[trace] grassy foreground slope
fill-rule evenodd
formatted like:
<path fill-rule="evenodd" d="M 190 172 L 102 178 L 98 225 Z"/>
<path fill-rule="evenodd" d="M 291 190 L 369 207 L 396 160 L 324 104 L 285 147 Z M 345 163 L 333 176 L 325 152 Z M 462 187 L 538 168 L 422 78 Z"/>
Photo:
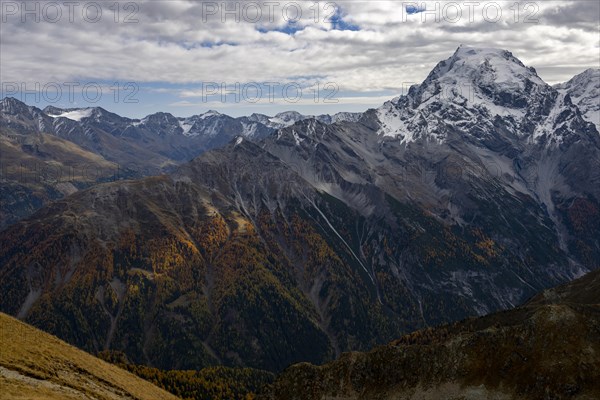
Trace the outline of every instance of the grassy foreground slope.
<path fill-rule="evenodd" d="M 178 398 L 149 383 L 132 374 L 67 344 L 56 338 L 0 312 L 0 396 L 3 400 L 16 399 L 46 400 L 95 399 L 110 399 L 169 400 Z"/>

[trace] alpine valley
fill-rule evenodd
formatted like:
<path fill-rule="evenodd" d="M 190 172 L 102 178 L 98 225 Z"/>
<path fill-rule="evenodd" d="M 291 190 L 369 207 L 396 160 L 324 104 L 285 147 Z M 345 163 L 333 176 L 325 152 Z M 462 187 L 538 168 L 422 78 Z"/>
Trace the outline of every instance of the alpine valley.
<path fill-rule="evenodd" d="M 199 369 L 210 366 L 249 367 L 278 373 L 294 362 L 325 363 L 348 351 L 365 351 L 413 331 L 517 307 L 536 294 L 600 268 L 600 69 L 589 69 L 566 83 L 551 87 L 507 50 L 461 46 L 447 59 L 437 64 L 425 80 L 403 95 L 363 113 L 305 116 L 293 112 L 234 118 L 213 111 L 183 119 L 161 112 L 136 121 L 99 109 L 39 109 L 6 97 L 0 104 L 2 175 L 2 222 L 0 258 L 0 310 L 91 353 L 121 351 L 131 362 L 164 369 Z M 285 398 L 302 373 L 313 381 L 343 374 L 352 360 L 347 357 L 318 373 L 311 367 L 295 367 L 277 382 L 278 398 Z M 67 181 L 40 174 L 29 182 L 10 166 L 38 164 L 60 167 L 87 164 L 98 166 L 93 174 L 72 174 Z M 495 323 L 493 317 L 474 327 L 466 323 L 456 329 L 470 334 Z M 485 378 L 468 381 L 479 385 Z M 321 393 L 334 396 L 328 387 Z"/>

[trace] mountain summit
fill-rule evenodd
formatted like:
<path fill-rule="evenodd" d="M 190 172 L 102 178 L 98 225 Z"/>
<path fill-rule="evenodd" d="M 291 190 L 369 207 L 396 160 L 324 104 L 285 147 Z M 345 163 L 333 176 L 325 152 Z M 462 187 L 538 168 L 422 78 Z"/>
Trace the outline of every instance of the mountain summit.
<path fill-rule="evenodd" d="M 544 86 L 545 84 L 533 68 L 527 67 L 510 52 L 502 49 L 469 47 L 461 45 L 451 57 L 437 64 L 426 79 L 425 83 L 436 81 L 447 86 L 458 85 L 473 85 L 479 87 L 489 87 L 499 91 L 515 91 L 535 84 Z"/>
<path fill-rule="evenodd" d="M 598 130 L 600 130 L 600 68 L 590 68 L 572 78 L 568 82 L 556 85 L 555 88 L 561 92 L 569 94 L 572 100 L 580 109 L 583 115 L 586 120 L 595 124 Z"/>
<path fill-rule="evenodd" d="M 376 113 L 380 125 L 379 134 L 386 136 L 397 137 L 407 143 L 421 137 L 442 142 L 455 132 L 470 132 L 462 139 L 478 141 L 500 140 L 514 145 L 515 139 L 522 138 L 544 142 L 549 145 L 556 145 L 567 139 L 564 135 L 570 130 L 589 134 L 590 129 L 577 113 L 570 100 L 547 84 L 537 75 L 535 69 L 527 67 L 507 50 L 460 46 L 451 57 L 437 64 L 422 84 L 413 86 L 406 95 L 384 104 Z M 575 124 L 573 129 L 564 128 L 565 124 Z"/>

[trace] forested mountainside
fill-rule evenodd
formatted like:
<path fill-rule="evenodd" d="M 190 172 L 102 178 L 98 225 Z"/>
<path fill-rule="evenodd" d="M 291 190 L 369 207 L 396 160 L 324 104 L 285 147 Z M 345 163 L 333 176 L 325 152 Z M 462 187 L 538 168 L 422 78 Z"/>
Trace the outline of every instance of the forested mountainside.
<path fill-rule="evenodd" d="M 366 353 L 347 353 L 335 361 L 319 367 L 305 363 L 292 366 L 282 373 L 264 399 L 306 400 L 319 399 L 374 399 L 389 400 L 454 398 L 459 399 L 594 399 L 600 397 L 600 273 L 596 271 L 567 285 L 545 291 L 516 309 L 440 327 L 418 331 Z"/>

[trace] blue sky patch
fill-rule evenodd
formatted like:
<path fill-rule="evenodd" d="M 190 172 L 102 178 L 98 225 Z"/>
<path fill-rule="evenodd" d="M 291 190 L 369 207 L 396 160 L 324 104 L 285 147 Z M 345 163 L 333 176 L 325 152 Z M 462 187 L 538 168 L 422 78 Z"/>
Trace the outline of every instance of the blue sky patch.
<path fill-rule="evenodd" d="M 344 20 L 342 11 L 339 7 L 335 13 L 330 19 L 332 26 L 332 30 L 339 30 L 343 31 L 347 30 L 352 31 L 359 31 L 360 27 L 357 25 L 348 22 Z"/>
<path fill-rule="evenodd" d="M 262 33 L 273 32 L 279 32 L 284 33 L 289 35 L 293 35 L 297 32 L 302 30 L 306 27 L 300 25 L 296 23 L 288 22 L 284 27 L 272 28 L 274 29 L 258 28 L 257 30 Z"/>
<path fill-rule="evenodd" d="M 420 5 L 422 6 L 412 5 L 406 5 L 405 9 L 408 15 L 409 14 L 410 15 L 419 13 L 427 11 L 426 10 L 426 8 L 424 4 Z"/>

